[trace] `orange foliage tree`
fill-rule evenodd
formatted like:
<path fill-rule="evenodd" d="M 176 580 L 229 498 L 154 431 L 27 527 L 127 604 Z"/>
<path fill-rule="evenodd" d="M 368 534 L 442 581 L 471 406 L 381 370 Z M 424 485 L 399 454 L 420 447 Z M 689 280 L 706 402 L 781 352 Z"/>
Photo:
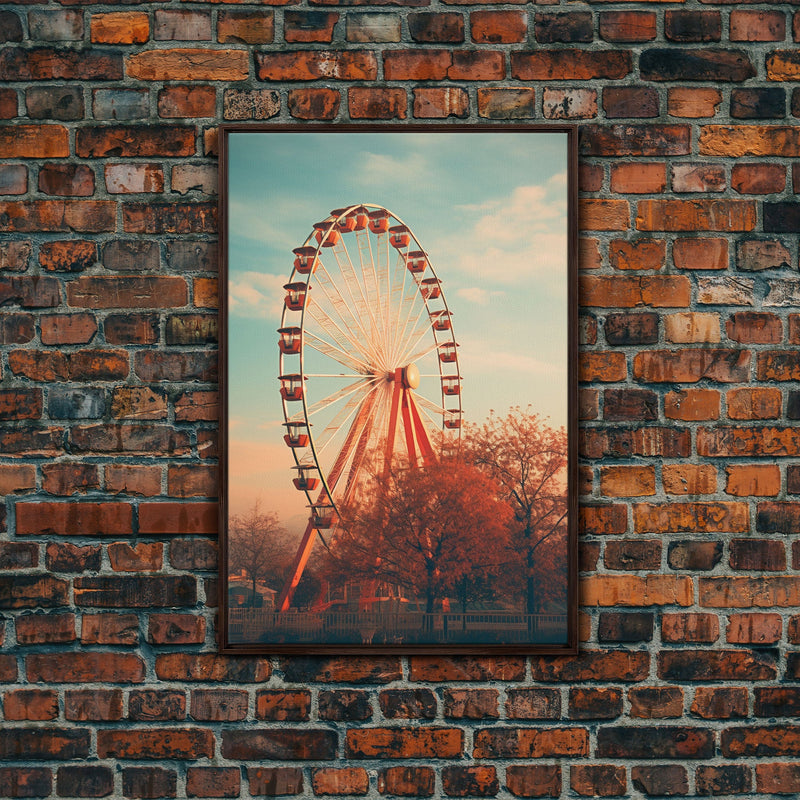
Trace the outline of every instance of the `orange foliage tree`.
<path fill-rule="evenodd" d="M 504 418 L 493 415 L 481 426 L 470 425 L 465 428 L 464 455 L 501 486 L 501 495 L 513 508 L 513 516 L 510 563 L 517 568 L 509 570 L 509 578 L 513 578 L 515 573 L 521 577 L 526 599 L 526 614 L 538 613 L 545 599 L 566 599 L 567 485 L 567 434 L 565 428 L 551 428 L 541 416 L 515 406 Z"/>
<path fill-rule="evenodd" d="M 432 613 L 437 600 L 453 596 L 469 597 L 470 587 L 479 586 L 497 576 L 502 567 L 503 553 L 508 540 L 511 509 L 498 496 L 498 487 L 492 478 L 459 458 L 443 457 L 433 464 L 415 468 L 393 468 L 388 476 L 374 477 L 358 499 L 343 510 L 341 523 L 330 544 L 326 576 L 331 582 L 356 581 L 366 584 L 378 580 L 404 589 L 408 595 L 425 599 L 426 613 Z"/>

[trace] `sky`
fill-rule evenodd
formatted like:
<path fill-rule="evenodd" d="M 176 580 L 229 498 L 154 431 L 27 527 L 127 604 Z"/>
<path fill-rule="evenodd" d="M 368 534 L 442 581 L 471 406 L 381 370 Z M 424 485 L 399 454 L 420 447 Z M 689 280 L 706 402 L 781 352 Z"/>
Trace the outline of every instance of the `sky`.
<path fill-rule="evenodd" d="M 259 498 L 262 511 L 276 511 L 291 530 L 307 519 L 306 496 L 291 485 L 293 459 L 282 439 L 284 431 L 279 391 L 277 334 L 284 297 L 283 285 L 290 280 L 294 248 L 303 244 L 315 222 L 325 219 L 333 209 L 366 202 L 384 206 L 408 225 L 430 258 L 452 312 L 462 378 L 464 421 L 482 423 L 492 411 L 503 416 L 511 406 L 529 406 L 558 427 L 567 422 L 567 134 L 508 132 L 231 132 L 228 169 L 229 502 L 232 514 L 242 512 Z"/>

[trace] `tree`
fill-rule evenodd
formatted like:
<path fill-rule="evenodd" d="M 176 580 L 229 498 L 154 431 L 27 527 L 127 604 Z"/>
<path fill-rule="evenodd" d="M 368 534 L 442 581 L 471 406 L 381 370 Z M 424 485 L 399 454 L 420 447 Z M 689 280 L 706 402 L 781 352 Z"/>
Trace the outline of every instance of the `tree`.
<path fill-rule="evenodd" d="M 361 498 L 343 510 L 342 521 L 331 542 L 327 570 L 329 581 L 357 580 L 365 584 L 378 580 L 403 588 L 410 595 L 426 599 L 426 613 L 432 613 L 436 602 L 457 593 L 467 596 L 470 581 L 485 581 L 500 570 L 511 512 L 507 504 L 498 499 L 498 488 L 493 479 L 458 458 L 444 457 L 435 463 L 422 467 L 393 468 L 387 476 L 373 478 Z"/>
<path fill-rule="evenodd" d="M 528 614 L 536 614 L 544 597 L 554 594 L 550 585 L 558 583 L 564 587 L 554 596 L 565 597 L 563 571 L 559 574 L 548 561 L 561 561 L 558 555 L 565 547 L 567 527 L 567 434 L 564 428 L 551 428 L 540 415 L 514 407 L 503 419 L 493 415 L 481 426 L 466 426 L 465 456 L 501 485 L 503 498 L 512 506 L 515 521 L 512 548 L 519 556 Z M 549 559 L 541 558 L 547 549 Z"/>
<path fill-rule="evenodd" d="M 260 501 L 256 500 L 251 508 L 245 513 L 232 516 L 229 523 L 229 560 L 231 569 L 245 572 L 250 578 L 252 585 L 252 599 L 256 597 L 256 584 L 259 579 L 269 582 L 279 582 L 281 571 L 286 566 L 287 556 L 285 544 L 286 530 L 281 526 L 277 514 L 260 511 Z"/>

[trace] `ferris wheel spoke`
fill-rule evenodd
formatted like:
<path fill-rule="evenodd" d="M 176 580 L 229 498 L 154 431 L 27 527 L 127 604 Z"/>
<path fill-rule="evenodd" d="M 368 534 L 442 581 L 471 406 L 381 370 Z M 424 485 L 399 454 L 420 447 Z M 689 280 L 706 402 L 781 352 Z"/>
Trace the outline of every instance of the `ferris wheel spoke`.
<path fill-rule="evenodd" d="M 323 292 L 327 301 L 336 312 L 345 327 L 350 333 L 353 338 L 361 341 L 366 345 L 370 345 L 370 338 L 360 319 L 360 315 L 352 309 L 347 300 L 337 287 L 336 283 L 325 265 L 320 264 L 317 270 L 317 285 Z M 348 294 L 350 293 L 348 286 Z"/>
<path fill-rule="evenodd" d="M 354 267 L 350 254 L 342 237 L 333 249 L 338 266 L 352 303 L 360 313 L 358 315 L 359 323 L 366 336 L 367 340 L 374 343 L 377 326 L 373 310 L 365 293 L 365 289 L 358 277 Z M 370 330 L 368 335 L 362 323 L 368 319 L 370 323 Z M 353 290 L 355 286 L 357 294 Z"/>
<path fill-rule="evenodd" d="M 349 366 L 357 372 L 363 374 L 368 370 L 369 366 L 366 361 L 360 360 L 336 346 L 325 341 L 310 331 L 306 331 L 306 344 L 313 349 L 329 357 L 344 366 Z"/>
<path fill-rule="evenodd" d="M 409 363 L 416 362 L 420 360 L 439 349 L 439 343 L 434 342 L 431 346 L 414 352 L 410 352 L 413 348 L 426 334 L 427 330 L 416 332 L 413 342 L 411 340 L 409 349 L 401 354 L 399 359 L 400 363 Z M 440 377 L 437 372 L 436 377 Z M 424 375 L 421 377 L 430 377 Z"/>
<path fill-rule="evenodd" d="M 410 301 L 402 332 L 399 338 L 399 350 L 392 355 L 398 363 L 405 363 L 405 354 L 414 348 L 421 337 L 427 334 L 430 324 L 420 327 L 420 323 L 423 317 L 428 321 L 428 308 L 417 294 L 410 296 Z M 415 306 L 417 307 L 416 316 L 411 321 Z"/>
<path fill-rule="evenodd" d="M 378 338 L 384 354 L 388 353 L 388 328 L 383 312 L 383 306 L 380 301 L 380 288 L 378 274 L 373 256 L 370 236 L 366 230 L 356 232 L 356 236 L 359 253 L 359 258 L 365 286 L 368 306 L 374 311 L 375 334 Z"/>
<path fill-rule="evenodd" d="M 318 438 L 317 454 L 322 455 L 331 443 L 356 412 L 368 393 L 364 393 L 351 397 L 345 402 L 332 420 L 327 425 Z"/>
<path fill-rule="evenodd" d="M 306 408 L 306 413 L 309 417 L 322 411 L 335 403 L 340 401 L 354 393 L 365 390 L 374 382 L 374 378 L 373 377 L 363 378 L 338 390 L 314 403 Z"/>
<path fill-rule="evenodd" d="M 433 413 L 440 416 L 446 412 L 446 409 L 442 406 L 421 395 L 415 393 L 414 398 L 418 406 L 425 411 Z"/>
<path fill-rule="evenodd" d="M 365 359 L 369 361 L 370 355 L 357 336 L 351 331 L 345 331 L 339 325 L 327 312 L 323 307 L 313 302 L 306 304 L 306 312 L 313 320 L 321 331 L 326 331 L 342 350 L 357 349 Z M 315 335 L 311 330 L 306 332 Z M 324 324 L 327 320 L 328 325 Z M 317 335 L 318 339 L 322 338 Z"/>

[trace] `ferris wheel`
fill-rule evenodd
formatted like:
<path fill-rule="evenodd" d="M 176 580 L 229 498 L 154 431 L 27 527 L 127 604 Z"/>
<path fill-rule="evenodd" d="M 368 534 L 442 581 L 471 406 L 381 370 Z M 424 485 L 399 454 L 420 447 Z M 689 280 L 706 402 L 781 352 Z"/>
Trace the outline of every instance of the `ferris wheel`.
<path fill-rule="evenodd" d="M 354 497 L 370 476 L 385 474 L 398 457 L 415 466 L 432 461 L 440 437 L 458 438 L 462 426 L 461 380 L 451 314 L 429 257 L 409 227 L 382 205 L 362 204 L 337 209 L 313 227 L 303 244 L 293 250 L 295 260 L 285 296 L 279 332 L 279 377 L 285 429 L 284 440 L 295 460 L 293 485 L 307 496 L 311 514 L 277 607 L 287 611 L 317 537 L 336 528 L 342 507 Z"/>

